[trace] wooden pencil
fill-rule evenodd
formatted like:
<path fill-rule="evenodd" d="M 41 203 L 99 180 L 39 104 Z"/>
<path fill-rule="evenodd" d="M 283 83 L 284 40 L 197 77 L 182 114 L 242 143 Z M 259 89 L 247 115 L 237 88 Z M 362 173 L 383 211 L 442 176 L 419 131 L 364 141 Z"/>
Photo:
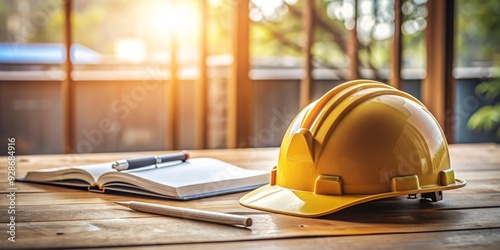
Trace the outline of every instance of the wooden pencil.
<path fill-rule="evenodd" d="M 222 213 L 217 212 L 200 210 L 194 209 L 163 205 L 149 203 L 130 201 L 125 202 L 113 202 L 119 205 L 124 206 L 137 211 L 173 217 L 196 220 L 215 223 L 248 227 L 252 226 L 252 219 L 245 216 Z"/>

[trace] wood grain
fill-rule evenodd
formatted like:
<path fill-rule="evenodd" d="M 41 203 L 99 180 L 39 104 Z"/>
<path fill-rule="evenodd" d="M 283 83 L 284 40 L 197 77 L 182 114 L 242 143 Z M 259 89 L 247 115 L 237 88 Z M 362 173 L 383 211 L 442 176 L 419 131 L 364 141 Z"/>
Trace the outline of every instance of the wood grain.
<path fill-rule="evenodd" d="M 486 229 L 484 230 L 476 230 L 444 232 L 417 233 L 399 234 L 365 235 L 326 237 L 315 237 L 258 241 L 249 241 L 214 243 L 198 243 L 181 245 L 182 247 L 190 250 L 207 249 L 237 249 L 241 250 L 254 249 L 284 249 L 288 250 L 301 249 L 368 249 L 451 249 L 455 248 L 472 249 L 496 249 L 500 243 L 500 229 Z M 171 249 L 178 249 L 180 245 L 163 245 L 161 246 L 144 246 L 128 248 L 126 249 L 162 249 L 166 250 Z M 366 246 L 368 241 L 369 247 Z"/>
<path fill-rule="evenodd" d="M 401 197 L 379 200 L 362 204 L 319 218 L 302 218 L 270 213 L 239 206 L 238 199 L 245 193 L 237 193 L 184 202 L 113 193 L 109 194 L 97 194 L 73 188 L 17 182 L 16 205 L 16 243 L 12 244 L 4 238 L 0 238 L 0 249 L 36 249 L 108 247 L 157 248 L 161 247 L 172 248 L 186 247 L 195 249 L 204 248 L 232 249 L 275 248 L 297 249 L 310 248 L 390 248 L 495 248 L 499 244 L 500 220 L 500 146 L 491 144 L 477 145 L 450 145 L 450 153 L 457 177 L 468 180 L 466 188 L 444 192 L 444 200 L 436 203 L 420 200 L 411 200 Z M 248 229 L 190 220 L 135 212 L 116 205 L 111 201 L 122 201 L 133 200 L 247 216 L 252 218 L 254 224 Z M 115 160 L 127 156 L 138 156 L 152 154 L 152 152 L 137 153 L 19 156 L 18 161 L 18 175 L 34 169 L 61 166 L 70 163 L 74 165 Z M 192 152 L 193 157 L 207 156 L 221 159 L 247 168 L 268 169 L 275 165 L 278 148 L 262 149 L 208 150 Z M 6 199 L 2 199 L 0 205 L 0 223 L 5 224 L 8 220 Z M 0 161 L 0 173 L 5 177 L 6 161 L 4 156 Z M 7 185 L 6 180 L 0 179 L 0 192 L 5 196 Z"/>
<path fill-rule="evenodd" d="M 327 217 L 317 219 L 293 217 L 284 215 L 262 214 L 252 216 L 254 224 L 250 229 L 245 229 L 216 224 L 161 216 L 155 217 L 134 218 L 120 217 L 120 213 L 112 219 L 96 220 L 88 217 L 83 220 L 74 219 L 65 221 L 18 222 L 17 227 L 20 236 L 16 246 L 28 248 L 75 247 L 94 247 L 119 245 L 124 246 L 154 244 L 167 244 L 201 242 L 210 242 L 286 238 L 310 236 L 372 235 L 376 234 L 428 232 L 500 228 L 500 223 L 497 218 L 500 208 L 467 209 L 466 213 L 460 210 L 421 211 L 416 213 L 408 212 L 412 210 L 395 209 L 401 214 L 396 214 L 393 208 L 382 212 L 378 206 L 378 210 L 368 214 L 369 210 L 351 209 L 345 210 Z"/>

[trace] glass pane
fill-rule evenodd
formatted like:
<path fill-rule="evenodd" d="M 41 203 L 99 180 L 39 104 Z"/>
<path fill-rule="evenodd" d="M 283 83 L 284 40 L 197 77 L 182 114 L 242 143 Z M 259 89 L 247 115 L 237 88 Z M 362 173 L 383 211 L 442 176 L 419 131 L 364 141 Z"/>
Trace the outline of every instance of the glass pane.
<path fill-rule="evenodd" d="M 63 149 L 61 132 L 62 128 L 62 110 L 60 104 L 60 82 L 65 76 L 62 70 L 65 54 L 62 39 L 62 10 L 61 1 L 45 0 L 1 0 L 0 6 L 0 140 L 5 142 L 7 137 L 16 137 L 16 154 L 51 153 L 61 153 Z M 0 147 L 0 155 L 6 154 L 6 148 Z"/>
<path fill-rule="evenodd" d="M 500 2 L 492 0 L 488 1 L 476 1 L 456 0 L 456 30 L 455 34 L 456 42 L 456 50 L 455 61 L 456 67 L 491 67 L 498 63 L 500 54 L 500 47 L 498 46 L 500 42 L 500 33 L 498 30 L 500 26 L 500 20 L 499 16 L 500 10 Z"/>
<path fill-rule="evenodd" d="M 16 1 L 12 0 L 0 1 L 0 70 L 5 71 L 54 71 L 61 70 L 61 65 L 64 61 L 64 47 L 62 43 L 62 7 L 58 1 L 38 0 L 35 1 L 23 0 Z M 50 74 L 38 74 L 35 72 L 28 74 L 23 74 L 12 72 L 2 75 L 14 78 L 25 78 L 30 75 L 33 78 L 62 78 L 61 72 L 53 72 Z"/>
<path fill-rule="evenodd" d="M 457 143 L 484 142 L 500 142 L 500 123 L 497 116 L 500 111 L 500 73 L 499 69 L 500 55 L 500 34 L 497 29 L 500 25 L 500 2 L 492 0 L 486 1 L 473 1 L 457 0 L 455 10 L 455 64 L 454 75 L 457 79 L 456 108 L 455 113 L 456 128 L 455 137 Z"/>

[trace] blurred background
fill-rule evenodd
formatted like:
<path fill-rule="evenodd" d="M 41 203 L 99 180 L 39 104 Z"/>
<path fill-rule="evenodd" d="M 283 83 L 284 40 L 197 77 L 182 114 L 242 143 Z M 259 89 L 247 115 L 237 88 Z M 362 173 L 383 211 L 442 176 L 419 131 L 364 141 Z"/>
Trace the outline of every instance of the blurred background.
<path fill-rule="evenodd" d="M 450 143 L 500 142 L 500 75 L 498 70 L 500 59 L 500 1 L 492 0 L 482 1 L 452 0 L 429 2 L 425 0 L 147 0 L 139 1 L 109 0 L 0 0 L 0 142 L 15 136 L 18 154 L 82 153 L 128 151 L 279 146 L 284 132 L 300 109 L 335 86 L 348 80 L 362 78 L 381 80 L 408 92 L 426 103 L 441 123 Z M 5 155 L 8 148 L 0 146 L 0 154 Z"/>

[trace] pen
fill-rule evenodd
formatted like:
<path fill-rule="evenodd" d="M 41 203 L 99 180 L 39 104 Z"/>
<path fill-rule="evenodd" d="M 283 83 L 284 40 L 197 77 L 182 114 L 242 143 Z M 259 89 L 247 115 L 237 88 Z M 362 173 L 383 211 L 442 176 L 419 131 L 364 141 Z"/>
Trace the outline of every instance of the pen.
<path fill-rule="evenodd" d="M 186 151 L 179 152 L 165 155 L 156 156 L 158 155 L 153 156 L 141 157 L 136 158 L 119 160 L 112 164 L 112 168 L 113 168 L 119 171 L 126 170 L 134 169 L 153 165 L 157 166 L 157 164 L 168 162 L 181 160 L 182 161 L 186 161 L 189 157 L 189 153 Z"/>
<path fill-rule="evenodd" d="M 230 225 L 234 225 L 246 227 L 250 227 L 252 224 L 252 219 L 248 217 L 244 216 L 208 211 L 187 208 L 183 208 L 171 206 L 147 203 L 141 202 L 130 201 L 126 202 L 113 202 L 116 204 L 124 206 L 132 209 L 137 211 L 156 214 L 187 219 L 190 219 L 208 222 Z"/>

